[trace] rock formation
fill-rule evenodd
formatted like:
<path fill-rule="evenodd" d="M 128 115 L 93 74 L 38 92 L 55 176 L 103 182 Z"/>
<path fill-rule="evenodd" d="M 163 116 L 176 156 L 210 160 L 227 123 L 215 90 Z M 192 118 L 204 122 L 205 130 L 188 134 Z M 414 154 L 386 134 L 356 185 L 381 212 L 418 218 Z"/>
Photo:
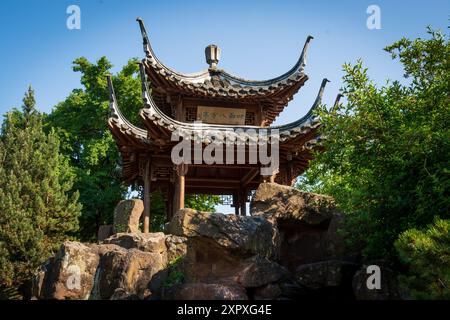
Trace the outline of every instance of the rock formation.
<path fill-rule="evenodd" d="M 346 252 L 343 239 L 338 232 L 342 217 L 336 210 L 330 197 L 302 192 L 293 188 L 264 182 L 255 193 L 251 206 L 251 216 L 237 216 L 183 209 L 178 212 L 167 226 L 165 234 L 160 232 L 147 234 L 136 232 L 117 233 L 97 244 L 83 244 L 75 242 L 65 242 L 56 256 L 50 259 L 37 271 L 33 285 L 33 296 L 39 299 L 302 299 L 308 298 L 369 299 L 396 298 L 393 277 L 388 272 L 382 282 L 386 286 L 375 293 L 367 289 L 365 269 L 354 256 Z M 115 212 L 123 210 L 125 202 L 121 202 Z M 128 225 L 126 231 L 131 231 L 132 226 Z M 131 207 L 138 208 L 135 202 Z M 126 212 L 138 212 L 133 209 Z"/>

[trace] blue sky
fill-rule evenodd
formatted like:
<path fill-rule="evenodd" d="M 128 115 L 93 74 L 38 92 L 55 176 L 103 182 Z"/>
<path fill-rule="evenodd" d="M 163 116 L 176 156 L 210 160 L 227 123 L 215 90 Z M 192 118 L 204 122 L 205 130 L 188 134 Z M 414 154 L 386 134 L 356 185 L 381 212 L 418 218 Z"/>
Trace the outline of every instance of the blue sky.
<path fill-rule="evenodd" d="M 331 104 L 341 85 L 342 67 L 343 62 L 354 62 L 361 57 L 369 68 L 371 76 L 381 84 L 387 78 L 398 79 L 402 77 L 402 71 L 398 63 L 392 61 L 382 48 L 403 36 L 412 37 L 424 37 L 426 25 L 446 30 L 450 16 L 450 1 L 282 1 L 194 1 L 88 0 L 84 1 L 48 0 L 35 1 L 1 0 L 0 5 L 0 115 L 13 107 L 20 107 L 22 98 L 28 84 L 32 84 L 36 91 L 38 109 L 49 112 L 54 105 L 65 98 L 72 89 L 79 87 L 79 74 L 72 71 L 72 61 L 82 55 L 93 61 L 105 55 L 114 65 L 114 71 L 118 70 L 132 57 L 143 58 L 140 33 L 135 19 L 138 15 L 145 20 L 154 49 L 159 58 L 167 65 L 181 72 L 194 72 L 205 68 L 204 47 L 213 42 L 222 48 L 222 58 L 218 66 L 242 77 L 253 79 L 265 79 L 277 76 L 288 70 L 295 62 L 306 38 L 310 34 L 316 37 L 311 44 L 306 72 L 310 79 L 277 120 L 278 124 L 286 123 L 302 116 L 312 103 L 322 79 L 326 77 L 332 81 L 327 88 L 324 101 Z M 66 28 L 66 8 L 74 3 L 81 8 L 81 30 L 70 30 Z M 370 30 L 366 28 L 367 8 L 371 4 L 377 4 L 381 10 L 381 30 Z"/>

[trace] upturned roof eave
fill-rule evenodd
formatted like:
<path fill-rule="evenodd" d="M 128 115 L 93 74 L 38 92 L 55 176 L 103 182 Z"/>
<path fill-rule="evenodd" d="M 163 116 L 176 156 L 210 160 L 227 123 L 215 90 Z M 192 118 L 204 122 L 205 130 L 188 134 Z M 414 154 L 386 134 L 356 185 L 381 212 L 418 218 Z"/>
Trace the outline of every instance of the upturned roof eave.
<path fill-rule="evenodd" d="M 304 72 L 304 68 L 306 64 L 306 57 L 309 44 L 313 37 L 308 36 L 302 51 L 297 61 L 291 69 L 280 76 L 266 80 L 248 80 L 231 74 L 221 69 L 215 68 L 211 68 L 195 73 L 187 74 L 178 72 L 164 65 L 157 57 L 151 45 L 143 20 L 138 18 L 139 23 L 143 40 L 144 51 L 146 55 L 144 61 L 147 68 L 149 68 L 149 74 L 162 78 L 166 81 L 174 83 L 182 88 L 189 89 L 189 85 L 195 90 L 207 86 L 209 90 L 223 91 L 224 93 L 238 91 L 242 91 L 241 95 L 245 96 L 246 94 L 254 95 L 271 93 L 281 91 L 280 89 L 287 88 L 294 85 L 300 81 L 306 81 L 307 77 Z M 220 81 L 226 82 L 226 86 L 217 86 L 209 84 L 214 77 Z"/>

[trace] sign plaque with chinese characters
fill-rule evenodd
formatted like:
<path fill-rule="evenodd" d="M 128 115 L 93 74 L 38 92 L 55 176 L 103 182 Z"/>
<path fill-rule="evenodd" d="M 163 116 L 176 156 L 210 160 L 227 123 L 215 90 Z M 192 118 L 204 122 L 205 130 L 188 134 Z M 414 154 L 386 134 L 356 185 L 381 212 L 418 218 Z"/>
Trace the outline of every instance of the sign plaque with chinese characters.
<path fill-rule="evenodd" d="M 205 123 L 218 124 L 243 125 L 245 124 L 246 109 L 223 108 L 221 107 L 213 107 L 197 106 L 197 121 L 201 121 Z"/>

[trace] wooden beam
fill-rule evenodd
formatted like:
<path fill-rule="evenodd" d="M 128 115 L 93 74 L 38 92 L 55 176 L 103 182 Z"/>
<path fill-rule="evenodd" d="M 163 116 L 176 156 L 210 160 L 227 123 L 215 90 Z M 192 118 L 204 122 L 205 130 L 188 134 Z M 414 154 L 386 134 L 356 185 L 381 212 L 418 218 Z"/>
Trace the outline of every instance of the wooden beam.
<path fill-rule="evenodd" d="M 260 168 L 256 168 L 249 170 L 249 172 L 242 178 L 240 182 L 243 187 L 245 187 L 258 175 L 259 169 Z"/>

